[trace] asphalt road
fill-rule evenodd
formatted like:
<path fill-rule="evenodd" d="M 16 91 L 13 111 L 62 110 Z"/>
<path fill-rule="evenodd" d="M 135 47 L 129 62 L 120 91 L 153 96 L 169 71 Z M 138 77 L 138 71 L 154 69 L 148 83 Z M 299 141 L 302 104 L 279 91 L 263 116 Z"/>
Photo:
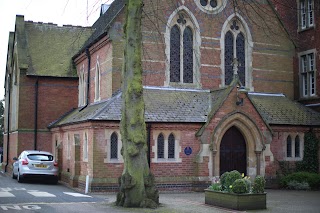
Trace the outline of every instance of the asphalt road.
<path fill-rule="evenodd" d="M 80 213 L 84 212 L 109 213 L 141 212 L 148 213 L 212 213 L 240 212 L 238 211 L 230 210 L 204 204 L 204 192 L 172 193 L 160 193 L 160 207 L 156 209 L 124 208 L 114 206 L 116 198 L 116 194 L 104 193 L 91 193 L 86 195 L 69 188 L 61 184 L 56 185 L 34 182 L 19 183 L 11 178 L 10 174 L 6 175 L 0 172 L 0 213 L 17 213 L 21 212 L 54 213 Z M 268 213 L 272 212 L 279 213 L 320 213 L 320 191 L 300 191 L 278 190 L 267 190 L 267 209 L 263 210 L 246 211 L 249 212 L 255 212 Z"/>

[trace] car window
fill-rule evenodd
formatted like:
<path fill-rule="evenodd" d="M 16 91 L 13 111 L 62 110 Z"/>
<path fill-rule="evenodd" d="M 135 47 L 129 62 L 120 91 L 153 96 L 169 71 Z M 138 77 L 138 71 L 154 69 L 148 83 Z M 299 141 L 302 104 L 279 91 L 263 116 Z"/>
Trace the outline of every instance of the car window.
<path fill-rule="evenodd" d="M 53 160 L 53 156 L 52 155 L 40 154 L 29 154 L 27 157 L 31 160 L 46 161 L 51 161 Z"/>

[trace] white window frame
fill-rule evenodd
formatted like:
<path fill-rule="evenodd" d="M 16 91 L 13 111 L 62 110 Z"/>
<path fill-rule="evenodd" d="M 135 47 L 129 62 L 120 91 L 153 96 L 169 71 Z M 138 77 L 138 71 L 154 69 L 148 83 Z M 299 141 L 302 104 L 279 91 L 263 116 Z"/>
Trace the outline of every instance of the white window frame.
<path fill-rule="evenodd" d="M 213 8 L 213 7 L 210 6 L 209 2 L 208 0 L 208 5 L 206 6 L 202 6 L 200 2 L 200 0 L 194 0 L 199 9 L 204 12 L 210 14 L 215 14 L 219 13 L 225 8 L 227 4 L 227 0 L 217 0 L 217 6 Z"/>
<path fill-rule="evenodd" d="M 303 30 L 314 27 L 315 23 L 314 10 L 314 0 L 299 0 L 298 3 L 298 8 L 299 26 L 299 30 Z"/>
<path fill-rule="evenodd" d="M 303 160 L 304 144 L 304 133 L 289 133 L 284 135 L 284 150 L 285 156 L 284 160 L 287 161 L 301 161 Z M 298 135 L 300 142 L 300 156 L 296 157 L 295 154 L 295 140 Z M 291 157 L 287 157 L 287 140 L 288 136 L 291 136 Z"/>
<path fill-rule="evenodd" d="M 89 142 L 88 137 L 88 133 L 86 132 L 84 132 L 83 137 L 83 162 L 88 162 L 88 154 L 89 154 L 88 150 Z"/>
<path fill-rule="evenodd" d="M 152 163 L 177 163 L 182 162 L 182 159 L 180 157 L 181 150 L 180 141 L 180 131 L 174 131 L 166 130 L 162 131 L 157 130 L 153 131 L 153 136 L 154 146 L 152 146 L 152 152 L 154 153 L 154 157 L 152 159 Z M 175 158 L 168 158 L 168 141 L 169 135 L 172 133 L 174 135 L 175 139 Z M 158 158 L 158 136 L 162 133 L 164 137 L 164 158 Z"/>
<path fill-rule="evenodd" d="M 232 21 L 233 19 L 237 19 L 239 28 L 239 30 L 243 35 L 245 39 L 245 84 L 244 86 L 250 91 L 254 91 L 253 82 L 252 72 L 253 72 L 252 64 L 253 58 L 252 53 L 253 55 L 253 47 L 254 43 L 253 42 L 251 33 L 247 23 L 243 17 L 239 14 L 231 14 L 225 22 L 222 28 L 221 36 L 220 41 L 221 55 L 220 53 L 221 65 L 221 69 L 222 73 L 221 78 L 221 84 L 218 86 L 221 88 L 225 87 L 225 36 L 228 31 L 230 31 L 230 28 L 233 22 Z M 234 37 L 234 42 L 236 42 L 236 37 Z M 233 56 L 236 56 L 235 52 Z M 235 49 L 234 47 L 234 51 L 236 51 Z"/>
<path fill-rule="evenodd" d="M 109 130 L 105 130 L 106 143 L 105 148 L 105 154 L 104 163 L 123 163 L 123 157 L 121 154 L 122 142 L 121 137 L 120 130 L 116 130 L 108 129 Z M 117 134 L 118 138 L 118 150 L 117 159 L 111 159 L 111 152 L 110 154 L 111 148 L 111 136 L 114 132 Z"/>
<path fill-rule="evenodd" d="M 165 52 L 167 60 L 166 61 L 166 79 L 164 83 L 165 86 L 182 87 L 201 88 L 200 75 L 200 68 L 201 62 L 200 64 L 201 54 L 200 47 L 201 45 L 200 28 L 196 18 L 188 8 L 184 6 L 181 6 L 175 10 L 170 16 L 166 27 L 165 38 L 165 42 L 166 48 Z M 179 14 L 183 14 L 186 21 L 182 29 L 180 25 L 178 26 L 183 35 L 183 30 L 189 26 L 193 33 L 193 83 L 183 83 L 183 57 L 180 57 L 181 62 L 180 63 L 180 82 L 170 82 L 170 51 L 171 29 L 177 22 L 179 18 Z M 180 54 L 183 55 L 183 47 L 184 46 L 180 45 Z M 180 41 L 181 43 L 181 38 Z"/>
<path fill-rule="evenodd" d="M 100 101 L 100 96 L 101 96 L 100 92 L 101 78 L 101 74 L 100 65 L 98 59 L 97 60 L 96 66 L 95 77 L 95 100 L 93 101 L 97 102 L 95 101 Z"/>
<path fill-rule="evenodd" d="M 315 97 L 316 95 L 316 75 L 317 71 L 316 66 L 316 60 L 315 62 L 316 56 L 316 49 L 312 49 L 298 54 L 299 62 L 299 68 L 300 88 L 300 97 L 302 98 L 306 98 Z"/>

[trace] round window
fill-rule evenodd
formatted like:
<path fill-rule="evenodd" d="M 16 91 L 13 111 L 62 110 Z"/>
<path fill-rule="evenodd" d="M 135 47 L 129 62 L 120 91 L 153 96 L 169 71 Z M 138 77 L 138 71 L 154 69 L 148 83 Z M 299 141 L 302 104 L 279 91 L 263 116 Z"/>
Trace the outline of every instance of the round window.
<path fill-rule="evenodd" d="M 200 9 L 204 12 L 212 14 L 215 14 L 221 12 L 224 8 L 226 6 L 227 0 L 195 0 L 195 2 Z"/>

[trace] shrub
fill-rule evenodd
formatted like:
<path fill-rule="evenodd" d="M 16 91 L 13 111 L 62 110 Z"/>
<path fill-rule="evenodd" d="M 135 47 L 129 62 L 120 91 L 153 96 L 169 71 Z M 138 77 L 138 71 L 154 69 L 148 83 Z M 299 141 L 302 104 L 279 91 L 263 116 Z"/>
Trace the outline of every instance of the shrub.
<path fill-rule="evenodd" d="M 209 187 L 209 189 L 217 191 L 222 191 L 222 187 L 220 183 L 218 182 L 214 183 Z"/>
<path fill-rule="evenodd" d="M 249 178 L 251 177 L 244 177 L 243 180 L 245 181 L 248 191 L 248 193 L 251 192 L 252 184 L 250 179 Z"/>
<path fill-rule="evenodd" d="M 319 189 L 320 185 L 320 174 L 305 172 L 298 172 L 287 175 L 281 178 L 280 183 L 281 187 L 286 188 L 288 187 L 288 183 L 291 181 L 298 181 L 296 182 L 301 183 L 305 182 L 308 183 L 311 189 L 315 189 L 315 190 Z"/>
<path fill-rule="evenodd" d="M 249 187 L 248 189 L 247 184 L 245 180 L 243 179 L 237 179 L 237 181 L 236 179 L 232 185 L 232 191 L 235 193 L 239 194 L 248 193 L 249 191 Z"/>
<path fill-rule="evenodd" d="M 255 178 L 252 189 L 253 194 L 254 193 L 264 193 L 265 184 L 266 182 L 264 178 L 265 177 L 263 177 L 259 175 Z"/>
<path fill-rule="evenodd" d="M 221 179 L 222 189 L 224 190 L 231 191 L 230 187 L 233 183 L 234 181 L 238 179 L 242 179 L 242 177 L 240 173 L 238 171 L 234 170 L 230 172 L 227 172 L 222 175 L 220 181 Z"/>
<path fill-rule="evenodd" d="M 287 185 L 288 190 L 289 189 L 298 190 L 310 190 L 310 187 L 308 183 L 306 182 L 301 182 L 301 183 L 295 180 L 291 181 L 289 181 Z"/>

